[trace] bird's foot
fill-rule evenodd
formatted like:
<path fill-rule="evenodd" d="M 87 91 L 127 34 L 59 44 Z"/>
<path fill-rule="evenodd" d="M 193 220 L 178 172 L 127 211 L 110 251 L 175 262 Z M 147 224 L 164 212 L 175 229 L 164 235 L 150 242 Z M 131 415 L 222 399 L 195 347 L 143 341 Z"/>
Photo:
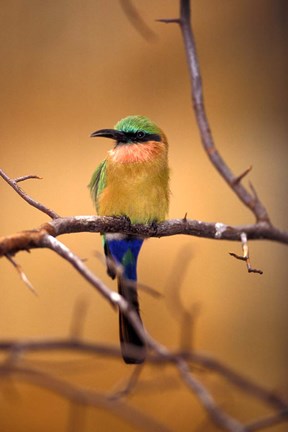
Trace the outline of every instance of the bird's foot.
<path fill-rule="evenodd" d="M 156 236 L 158 231 L 158 224 L 156 220 L 154 220 L 151 222 L 150 223 L 149 227 L 152 232 L 152 234 Z"/>
<path fill-rule="evenodd" d="M 128 222 L 129 226 L 129 228 L 132 224 L 132 223 L 129 217 L 125 215 L 114 215 L 113 217 L 117 218 L 118 220 L 122 221 L 127 224 Z"/>
<path fill-rule="evenodd" d="M 119 218 L 123 223 L 126 229 L 131 230 L 132 224 L 131 220 L 128 216 L 124 215 L 121 215 L 116 217 Z"/>
<path fill-rule="evenodd" d="M 132 223 L 130 218 L 126 215 L 121 215 L 121 217 L 120 215 L 121 219 L 127 223 L 128 223 L 129 227 L 131 227 Z"/>

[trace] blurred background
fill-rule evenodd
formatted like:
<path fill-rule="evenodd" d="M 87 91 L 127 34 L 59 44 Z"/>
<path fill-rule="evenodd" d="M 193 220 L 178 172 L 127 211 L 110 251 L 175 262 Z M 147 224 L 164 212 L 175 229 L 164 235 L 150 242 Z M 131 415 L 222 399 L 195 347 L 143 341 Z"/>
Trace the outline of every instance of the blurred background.
<path fill-rule="evenodd" d="M 27 181 L 21 185 L 30 195 L 63 216 L 95 214 L 87 187 L 94 170 L 111 146 L 108 140 L 91 140 L 88 135 L 96 129 L 111 128 L 119 119 L 130 114 L 143 114 L 154 120 L 166 133 L 170 142 L 171 192 L 170 218 L 182 218 L 187 212 L 188 218 L 234 224 L 254 223 L 253 216 L 240 202 L 212 167 L 202 148 L 192 109 L 188 76 L 182 40 L 178 26 L 157 23 L 154 19 L 177 17 L 178 0 L 138 0 L 134 2 L 142 18 L 156 35 L 151 40 L 144 39 L 131 24 L 118 1 L 94 0 L 64 0 L 58 1 L 14 0 L 0 4 L 0 50 L 1 56 L 0 155 L 1 167 L 11 178 L 35 173 L 44 179 Z M 183 316 L 197 308 L 197 319 L 192 328 L 185 326 L 184 344 L 207 353 L 261 384 L 288 396 L 287 351 L 287 246 L 265 241 L 249 242 L 253 266 L 263 269 L 264 275 L 248 274 L 245 265 L 229 256 L 229 252 L 241 253 L 242 245 L 183 236 L 147 240 L 141 252 L 138 273 L 141 282 L 157 289 L 163 296 L 158 300 L 141 291 L 142 317 L 148 330 L 155 339 L 173 349 L 179 348 L 183 333 Z M 252 164 L 253 169 L 249 177 L 276 227 L 287 229 L 287 143 L 288 9 L 286 0 L 192 0 L 192 18 L 203 77 L 207 112 L 218 149 L 234 172 L 239 174 Z M 65 262 L 50 251 L 34 250 L 15 256 L 39 294 L 35 297 L 24 285 L 10 263 L 2 258 L 0 265 L 1 300 L 0 305 L 0 340 L 45 339 L 68 337 L 78 304 L 85 305 L 81 324 L 84 340 L 118 345 L 118 318 L 116 312 Z M 0 388 L 0 429 L 7 432 L 38 431 L 67 431 L 74 421 L 80 431 L 105 430 L 131 431 L 139 429 L 104 410 L 73 406 L 51 392 L 15 380 L 4 380 Z M 181 382 L 172 367 L 154 367 L 146 365 L 136 390 L 126 402 L 176 431 L 214 431 L 198 401 Z M 110 393 L 132 374 L 130 368 L 115 359 L 59 355 L 30 356 L 32 361 L 51 372 L 87 389 Z M 19 198 L 7 184 L 0 180 L 1 203 L 0 232 L 1 236 L 36 227 L 49 219 Z M 199 377 L 211 391 L 223 409 L 245 422 L 270 413 L 253 399 L 234 391 L 220 377 L 201 372 Z M 102 251 L 99 234 L 64 235 L 59 239 L 86 261 L 88 266 L 112 288 L 117 287 L 106 275 L 104 265 L 94 254 Z M 287 431 L 284 425 L 266 429 L 275 432 Z"/>

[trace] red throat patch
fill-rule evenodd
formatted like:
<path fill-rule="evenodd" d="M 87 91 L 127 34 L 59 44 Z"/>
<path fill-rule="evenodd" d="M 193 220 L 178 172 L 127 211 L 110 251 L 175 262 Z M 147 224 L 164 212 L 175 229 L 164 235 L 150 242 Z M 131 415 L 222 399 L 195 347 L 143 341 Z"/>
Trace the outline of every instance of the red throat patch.
<path fill-rule="evenodd" d="M 155 141 L 149 141 L 144 143 L 132 144 L 119 145 L 115 148 L 109 151 L 109 154 L 113 162 L 123 163 L 144 162 L 148 161 L 160 155 L 165 149 L 165 144 L 161 142 Z"/>

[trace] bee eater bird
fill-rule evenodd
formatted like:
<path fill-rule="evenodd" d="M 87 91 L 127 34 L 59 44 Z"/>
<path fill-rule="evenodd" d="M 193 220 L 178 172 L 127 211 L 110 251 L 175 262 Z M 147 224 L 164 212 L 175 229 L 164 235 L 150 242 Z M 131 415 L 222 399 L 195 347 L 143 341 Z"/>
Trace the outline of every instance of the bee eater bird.
<path fill-rule="evenodd" d="M 109 151 L 107 157 L 98 167 L 94 173 L 89 185 L 92 198 L 99 216 L 123 216 L 129 219 L 132 224 L 143 223 L 153 223 L 164 220 L 168 211 L 169 197 L 168 143 L 165 134 L 154 122 L 143 116 L 134 115 L 126 117 L 118 122 L 113 129 L 102 129 L 92 133 L 90 137 L 103 137 L 115 140 L 115 147 Z M 104 251 L 106 256 L 107 270 L 108 275 L 114 279 L 116 276 L 115 265 L 111 265 L 111 260 L 117 265 L 122 265 L 123 275 L 118 277 L 118 291 L 136 312 L 141 322 L 136 284 L 137 278 L 136 268 L 138 255 L 144 240 L 138 236 L 105 233 L 103 237 Z M 144 342 L 126 316 L 120 310 L 119 315 L 119 327 L 121 350 L 124 361 L 129 364 L 142 363 L 145 359 L 146 351 Z"/>

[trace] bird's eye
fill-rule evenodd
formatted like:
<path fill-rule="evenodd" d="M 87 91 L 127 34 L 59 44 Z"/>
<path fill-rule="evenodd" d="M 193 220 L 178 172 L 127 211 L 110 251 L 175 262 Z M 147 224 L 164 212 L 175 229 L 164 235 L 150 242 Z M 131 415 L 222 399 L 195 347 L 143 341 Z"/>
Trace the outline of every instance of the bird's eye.
<path fill-rule="evenodd" d="M 145 137 L 146 133 L 143 131 L 138 131 L 136 135 L 137 137 L 137 139 L 143 139 Z"/>

